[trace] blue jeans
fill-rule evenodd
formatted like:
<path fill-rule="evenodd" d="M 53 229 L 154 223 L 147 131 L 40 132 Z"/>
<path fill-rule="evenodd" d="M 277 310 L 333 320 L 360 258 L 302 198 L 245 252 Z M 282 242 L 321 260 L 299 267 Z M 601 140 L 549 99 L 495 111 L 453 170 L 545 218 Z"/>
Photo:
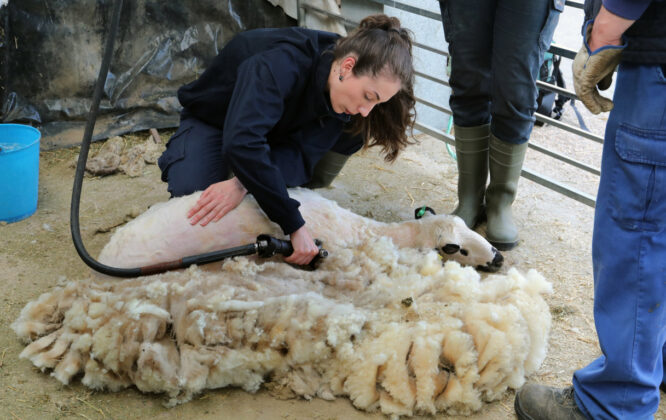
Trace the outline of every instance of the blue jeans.
<path fill-rule="evenodd" d="M 527 143 L 534 123 L 538 92 L 536 82 L 544 54 L 550 45 L 560 12 L 553 8 L 553 0 L 439 0 L 446 39 L 449 44 L 452 72 L 449 80 L 452 91 L 450 102 L 455 124 L 464 128 L 491 123 L 491 132 L 502 141 L 515 144 Z"/>
<path fill-rule="evenodd" d="M 664 348 L 666 337 L 666 78 L 661 66 L 622 64 L 617 75 L 614 105 L 607 124 L 602 157 L 601 179 L 596 204 L 592 251 L 594 271 L 594 315 L 597 333 L 603 355 L 587 366 L 575 372 L 573 380 L 577 404 L 588 417 L 596 419 L 650 419 L 658 407 L 660 395 L 659 386 L 664 379 Z"/>

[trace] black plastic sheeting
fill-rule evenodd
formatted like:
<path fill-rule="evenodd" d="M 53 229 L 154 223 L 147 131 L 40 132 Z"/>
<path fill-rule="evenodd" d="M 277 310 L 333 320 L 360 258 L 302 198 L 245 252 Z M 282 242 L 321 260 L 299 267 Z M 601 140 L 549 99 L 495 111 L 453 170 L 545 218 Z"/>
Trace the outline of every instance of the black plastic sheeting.
<path fill-rule="evenodd" d="M 253 28 L 293 26 L 296 22 L 265 0 L 124 0 L 118 35 L 93 138 L 97 140 L 146 129 L 174 127 L 178 125 L 180 106 L 175 95 L 180 86 L 195 79 L 235 33 Z M 35 126 L 42 132 L 42 149 L 80 144 L 99 69 L 113 4 L 113 0 L 10 0 L 7 6 L 0 10 L 0 52 L 0 86 L 2 90 L 2 104 L 0 118 L 3 122 L 23 123 Z"/>

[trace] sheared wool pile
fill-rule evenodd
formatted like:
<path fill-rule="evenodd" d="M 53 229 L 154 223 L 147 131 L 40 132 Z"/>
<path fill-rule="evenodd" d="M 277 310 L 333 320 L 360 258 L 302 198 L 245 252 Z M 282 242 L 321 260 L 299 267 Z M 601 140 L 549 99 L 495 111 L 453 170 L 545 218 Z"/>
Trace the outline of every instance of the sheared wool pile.
<path fill-rule="evenodd" d="M 130 280 L 70 282 L 28 304 L 11 327 L 28 345 L 20 355 L 65 384 L 81 372 L 83 384 L 95 389 L 119 390 L 133 385 L 143 392 L 167 393 L 170 404 L 184 403 L 203 390 L 234 385 L 255 393 L 263 384 L 275 393 L 330 399 L 347 395 L 359 409 L 397 415 L 431 413 L 468 414 L 480 409 L 484 401 L 497 400 L 509 387 L 518 388 L 538 368 L 545 356 L 551 317 L 542 295 L 551 291 L 550 284 L 533 269 L 524 276 L 513 268 L 505 275 L 492 275 L 482 280 L 477 272 L 451 261 L 443 265 L 436 253 L 397 247 L 385 237 L 369 240 L 356 249 L 337 250 L 314 271 L 304 271 L 279 262 L 257 263 L 247 257 L 226 261 L 218 272 L 196 268 Z"/>
<path fill-rule="evenodd" d="M 86 171 L 91 174 L 97 176 L 109 175 L 121 171 L 131 177 L 141 176 L 146 164 L 155 164 L 166 147 L 162 144 L 158 144 L 151 135 L 142 143 L 126 149 L 125 140 L 119 136 L 115 136 L 105 141 L 95 156 L 87 160 L 86 165 Z M 75 167 L 78 159 L 73 161 L 71 166 Z"/>

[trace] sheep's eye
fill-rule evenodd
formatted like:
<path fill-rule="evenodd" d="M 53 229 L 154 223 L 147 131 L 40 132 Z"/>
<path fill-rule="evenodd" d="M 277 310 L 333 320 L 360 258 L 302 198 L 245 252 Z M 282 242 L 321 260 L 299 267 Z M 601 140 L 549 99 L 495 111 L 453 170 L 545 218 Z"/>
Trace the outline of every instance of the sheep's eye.
<path fill-rule="evenodd" d="M 456 244 L 446 244 L 445 246 L 441 248 L 444 253 L 447 254 L 453 254 L 459 251 L 460 250 L 460 246 Z"/>
<path fill-rule="evenodd" d="M 468 255 L 468 251 L 465 249 L 461 249 L 460 251 L 461 255 L 466 256 Z"/>

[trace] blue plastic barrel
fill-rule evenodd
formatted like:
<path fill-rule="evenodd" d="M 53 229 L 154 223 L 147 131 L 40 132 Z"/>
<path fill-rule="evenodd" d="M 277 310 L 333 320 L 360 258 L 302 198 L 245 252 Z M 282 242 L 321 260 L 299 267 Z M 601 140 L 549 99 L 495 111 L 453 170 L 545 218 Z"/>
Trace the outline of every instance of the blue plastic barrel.
<path fill-rule="evenodd" d="M 30 217 L 36 210 L 38 197 L 39 155 L 41 133 L 36 129 L 30 126 L 18 124 L 0 124 L 0 221 L 12 223 Z"/>

